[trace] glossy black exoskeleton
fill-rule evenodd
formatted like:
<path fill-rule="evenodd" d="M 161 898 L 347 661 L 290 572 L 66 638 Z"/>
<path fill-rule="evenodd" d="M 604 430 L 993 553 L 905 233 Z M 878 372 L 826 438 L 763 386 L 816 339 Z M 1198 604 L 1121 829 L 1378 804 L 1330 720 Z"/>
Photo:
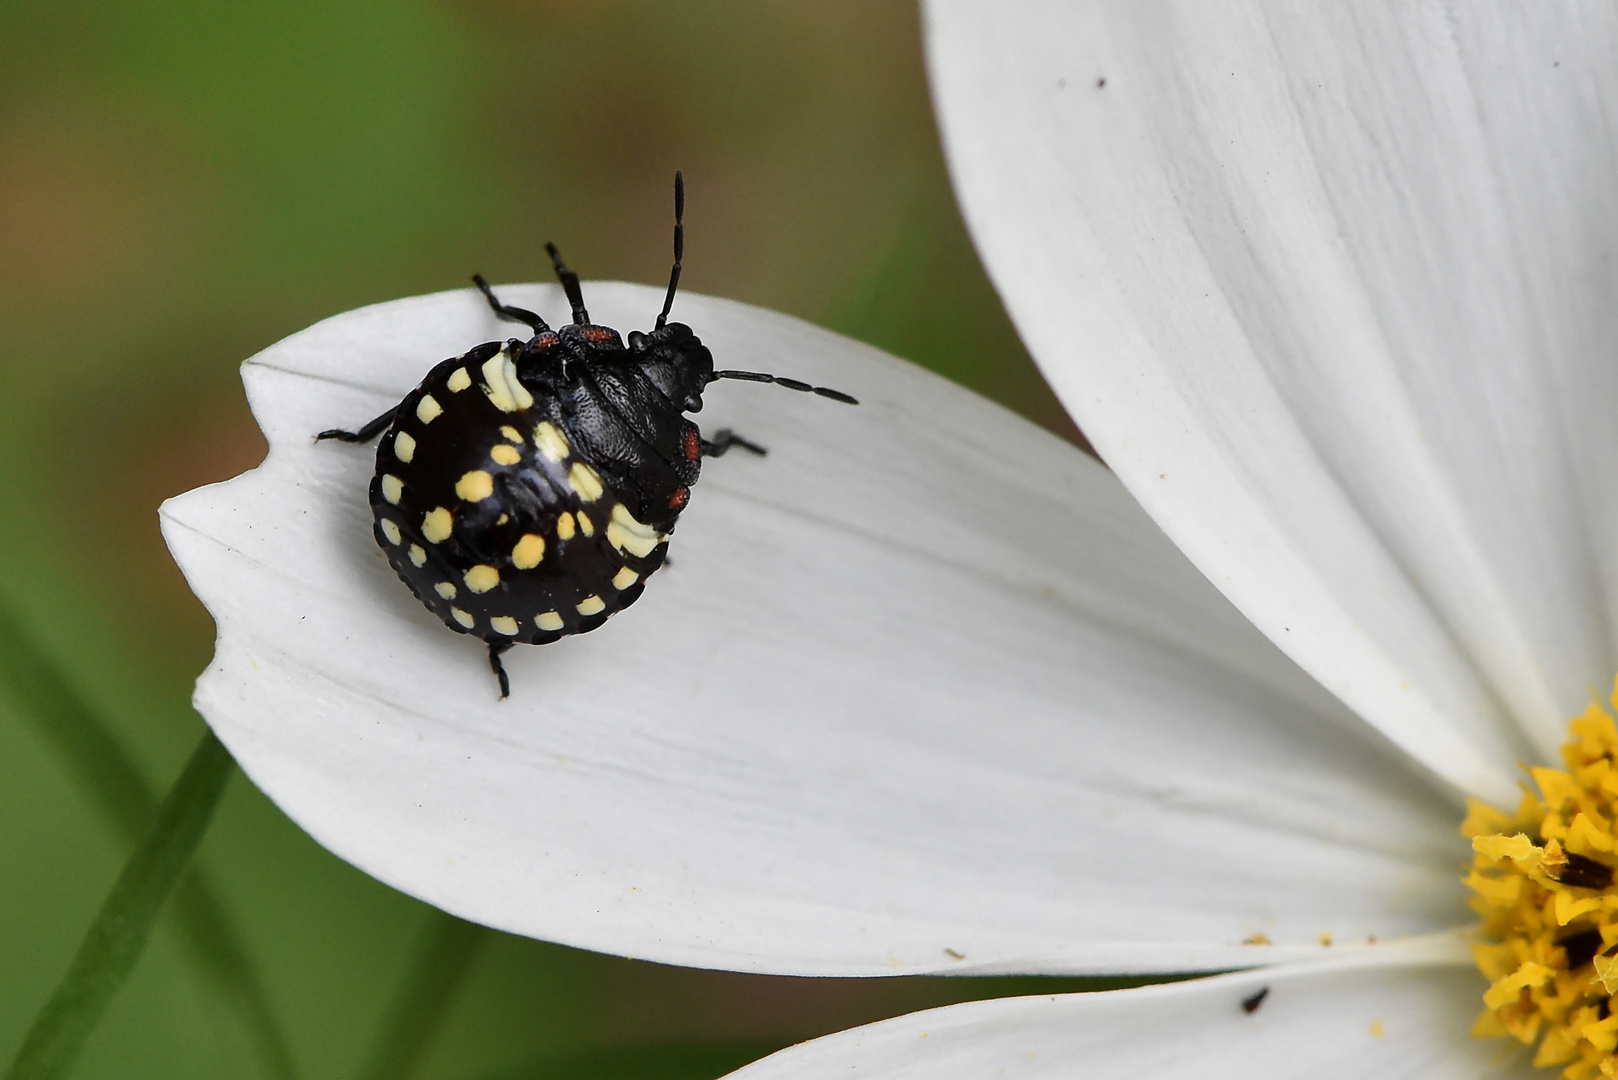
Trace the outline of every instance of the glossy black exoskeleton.
<path fill-rule="evenodd" d="M 765 449 L 726 430 L 707 440 L 685 414 L 700 411 L 704 389 L 718 378 L 770 382 L 856 405 L 848 394 L 764 373 L 714 369 L 712 355 L 688 325 L 667 320 L 678 286 L 683 254 L 683 179 L 675 174 L 675 259 L 664 304 L 651 332 L 630 332 L 626 346 L 616 330 L 590 322 L 577 276 L 564 265 L 554 245 L 546 245 L 571 307 L 573 323 L 553 329 L 536 313 L 502 303 L 479 274 L 473 280 L 498 316 L 530 326 L 532 339 L 485 343 L 435 366 L 404 400 L 357 431 L 327 430 L 315 437 L 364 444 L 383 432 L 370 491 L 375 536 L 401 580 L 451 629 L 484 639 L 504 698 L 510 691 L 500 656 L 515 643 L 542 644 L 596 628 L 640 597 L 646 578 L 664 564 L 670 536 L 699 476 L 702 457 L 717 457 L 735 445 L 761 455 Z"/>

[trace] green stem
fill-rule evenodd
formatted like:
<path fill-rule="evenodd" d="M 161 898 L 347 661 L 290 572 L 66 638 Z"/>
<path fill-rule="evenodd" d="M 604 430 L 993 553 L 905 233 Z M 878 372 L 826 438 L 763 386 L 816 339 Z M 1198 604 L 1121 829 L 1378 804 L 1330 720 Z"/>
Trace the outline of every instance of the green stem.
<path fill-rule="evenodd" d="M 125 847 L 139 843 L 156 815 L 157 799 L 134 762 L 97 714 L 62 676 L 56 664 L 23 633 L 9 614 L 0 606 L 0 683 L 22 720 L 51 750 L 80 788 L 88 803 Z M 192 962 L 213 982 L 220 995 L 234 1007 L 269 1074 L 279 1080 L 294 1080 L 296 1072 L 287 1040 L 240 937 L 200 867 L 184 877 L 175 899 L 177 927 Z"/>
<path fill-rule="evenodd" d="M 39 1013 L 7 1075 L 9 1080 L 45 1080 L 66 1075 L 105 1009 L 137 961 L 158 918 L 206 832 L 232 770 L 233 759 L 209 729 L 160 807 L 153 828 L 125 865 L 60 984 Z"/>
<path fill-rule="evenodd" d="M 427 927 L 410 966 L 395 995 L 368 1064 L 357 1073 L 364 1080 L 404 1080 L 413 1073 L 440 1022 L 444 1010 L 463 979 L 477 946 L 487 932 L 481 927 L 432 908 Z"/>

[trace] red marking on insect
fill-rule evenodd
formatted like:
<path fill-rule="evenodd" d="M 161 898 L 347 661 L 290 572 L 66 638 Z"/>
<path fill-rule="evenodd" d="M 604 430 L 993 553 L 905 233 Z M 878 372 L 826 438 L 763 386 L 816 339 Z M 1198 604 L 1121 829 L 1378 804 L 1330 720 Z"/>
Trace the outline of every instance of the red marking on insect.
<path fill-rule="evenodd" d="M 553 332 L 547 332 L 535 338 L 531 343 L 531 348 L 540 351 L 548 349 L 555 345 L 559 340 L 558 336 Z"/>
<path fill-rule="evenodd" d="M 610 329 L 594 326 L 583 329 L 582 336 L 587 340 L 599 344 L 613 342 L 616 338 L 616 333 Z"/>
<path fill-rule="evenodd" d="M 683 486 L 676 489 L 670 499 L 669 504 L 670 509 L 675 510 L 682 510 L 688 502 L 689 496 L 689 489 Z"/>
<path fill-rule="evenodd" d="M 692 461 L 698 460 L 701 450 L 699 434 L 694 430 L 688 429 L 685 433 L 684 447 L 687 458 Z"/>

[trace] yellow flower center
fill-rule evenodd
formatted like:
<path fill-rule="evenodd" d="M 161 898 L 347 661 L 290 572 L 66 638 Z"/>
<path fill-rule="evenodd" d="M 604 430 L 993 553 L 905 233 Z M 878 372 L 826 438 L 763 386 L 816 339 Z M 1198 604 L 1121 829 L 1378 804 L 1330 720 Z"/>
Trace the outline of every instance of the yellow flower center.
<path fill-rule="evenodd" d="M 1466 882 L 1473 892 L 1472 906 L 1483 918 L 1483 942 L 1473 947 L 1475 960 L 1490 984 L 1473 1035 L 1514 1037 L 1528 1045 L 1538 1042 L 1535 1066 L 1563 1066 L 1562 1076 L 1570 1080 L 1618 1077 L 1618 1019 L 1610 1000 L 1618 990 L 1618 896 L 1613 867 L 1618 864 L 1614 828 L 1618 810 L 1618 727 L 1607 712 L 1594 703 L 1570 725 L 1572 738 L 1562 749 L 1565 769 L 1535 768 L 1530 771 L 1538 794 L 1528 787 L 1514 815 L 1473 800 L 1461 832 L 1472 839 L 1474 861 Z"/>

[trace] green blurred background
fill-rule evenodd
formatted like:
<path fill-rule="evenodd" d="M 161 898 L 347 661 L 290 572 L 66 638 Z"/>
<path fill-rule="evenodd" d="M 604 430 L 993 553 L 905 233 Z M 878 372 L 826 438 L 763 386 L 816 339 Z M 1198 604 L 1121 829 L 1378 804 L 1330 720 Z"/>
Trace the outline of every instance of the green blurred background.
<path fill-rule="evenodd" d="M 790 312 L 925 364 L 1066 434 L 1075 435 L 1022 350 L 976 260 L 951 198 L 927 98 L 916 12 L 909 3 L 520 3 L 515 0 L 276 0 L 257 4 L 4 0 L 0 23 L 0 599 L 101 715 L 108 745 L 77 744 L 0 695 L 0 1060 L 9 1061 L 35 1011 L 60 976 L 150 811 L 203 730 L 188 704 L 191 682 L 211 656 L 212 624 L 165 554 L 155 512 L 163 497 L 249 469 L 265 451 L 237 381 L 239 361 L 310 322 L 362 304 L 465 285 L 473 269 L 497 282 L 546 279 L 542 241 L 553 238 L 584 276 L 662 283 L 667 273 L 671 174 L 682 167 L 688 180 L 686 287 Z M 682 970 L 590 954 L 467 927 L 385 887 L 322 851 L 238 776 L 203 847 L 199 871 L 223 920 L 211 955 L 173 909 L 75 1071 L 81 1077 L 276 1076 L 263 1048 L 265 1023 L 305 1077 L 712 1077 L 777 1047 L 865 1021 L 960 999 L 1078 986 L 1058 980 L 808 980 Z M 229 980 L 263 999 L 258 1028 L 231 1001 Z M 109 745 L 133 766 L 120 789 Z"/>

